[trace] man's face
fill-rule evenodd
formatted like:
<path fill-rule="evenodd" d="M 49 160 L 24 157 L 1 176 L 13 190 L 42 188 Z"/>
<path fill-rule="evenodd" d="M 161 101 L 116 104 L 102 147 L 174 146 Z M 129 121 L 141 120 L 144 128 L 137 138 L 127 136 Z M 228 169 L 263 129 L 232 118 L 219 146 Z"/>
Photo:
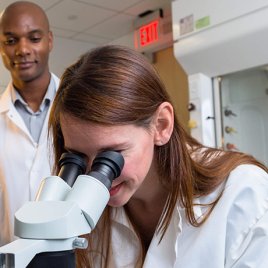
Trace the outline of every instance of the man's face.
<path fill-rule="evenodd" d="M 52 48 L 53 42 L 52 32 L 49 32 L 48 26 L 42 16 L 38 13 L 22 10 L 22 11 L 15 9 L 2 19 L 2 23 L 0 27 L 0 51 L 5 67 L 10 71 L 14 84 L 21 82 L 30 82 L 40 77 L 48 72 L 48 62 L 49 54 Z"/>

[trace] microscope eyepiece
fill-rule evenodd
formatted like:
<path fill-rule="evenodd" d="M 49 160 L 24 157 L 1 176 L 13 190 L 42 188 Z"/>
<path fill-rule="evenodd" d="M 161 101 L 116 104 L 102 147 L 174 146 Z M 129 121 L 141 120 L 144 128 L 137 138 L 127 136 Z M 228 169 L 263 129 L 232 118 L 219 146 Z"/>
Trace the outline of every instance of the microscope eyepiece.
<path fill-rule="evenodd" d="M 59 161 L 59 165 L 60 169 L 58 176 L 62 178 L 68 185 L 72 187 L 75 181 L 78 176 L 85 173 L 86 167 L 86 161 L 84 157 L 78 154 L 66 152 L 64 153 L 63 153 Z"/>
<path fill-rule="evenodd" d="M 97 179 L 103 183 L 109 191 L 111 186 L 112 182 L 116 177 L 120 176 L 122 168 L 123 168 L 124 162 L 123 156 L 118 152 L 114 151 L 104 151 L 106 152 L 99 153 L 94 160 L 91 169 L 91 171 L 87 174 Z M 84 157 L 78 154 L 66 152 L 67 153 L 63 153 L 59 161 L 59 165 L 60 169 L 58 176 L 62 178 L 68 185 L 72 187 L 78 176 L 85 173 L 86 169 L 86 161 Z"/>
<path fill-rule="evenodd" d="M 91 169 L 91 171 L 87 174 L 101 181 L 107 188 L 109 190 L 111 186 L 113 180 L 119 176 L 120 176 L 122 170 L 124 165 L 124 159 L 121 153 L 114 151 L 104 151 L 106 152 L 99 153 L 94 160 Z"/>

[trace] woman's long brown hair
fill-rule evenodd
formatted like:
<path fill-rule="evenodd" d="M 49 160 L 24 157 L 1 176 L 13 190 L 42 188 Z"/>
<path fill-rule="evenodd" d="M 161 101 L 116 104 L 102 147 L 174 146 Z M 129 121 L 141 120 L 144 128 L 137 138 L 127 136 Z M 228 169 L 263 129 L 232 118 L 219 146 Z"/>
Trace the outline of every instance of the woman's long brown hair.
<path fill-rule="evenodd" d="M 172 103 L 156 71 L 141 54 L 125 47 L 112 45 L 97 48 L 85 54 L 75 63 L 67 69 L 62 76 L 60 86 L 53 104 L 50 116 L 49 124 L 53 138 L 55 158 L 55 172 L 59 171 L 57 163 L 64 150 L 64 138 L 62 134 L 59 117 L 61 113 L 66 113 L 82 120 L 104 125 L 121 125 L 132 124 L 148 128 L 155 112 L 161 103 L 166 101 Z M 169 142 L 163 146 L 155 147 L 155 156 L 162 185 L 169 190 L 169 195 L 160 224 L 156 230 L 164 235 L 170 221 L 172 213 L 178 201 L 185 209 L 187 218 L 190 224 L 197 227 L 201 225 L 209 215 L 216 204 L 220 196 L 212 204 L 208 204 L 208 214 L 199 222 L 194 215 L 194 198 L 209 194 L 221 184 L 235 167 L 241 164 L 254 164 L 267 171 L 267 168 L 252 157 L 238 152 L 224 152 L 218 149 L 206 148 L 190 136 L 182 127 L 175 115 L 174 122 L 174 129 Z M 107 267 L 109 261 L 110 243 L 110 209 L 107 208 L 96 228 L 89 236 L 90 242 L 89 251 L 78 251 L 78 267 L 93 267 L 95 258 L 103 260 L 102 267 Z M 96 235 L 99 239 L 93 239 Z M 95 245 L 96 240 L 100 242 Z"/>

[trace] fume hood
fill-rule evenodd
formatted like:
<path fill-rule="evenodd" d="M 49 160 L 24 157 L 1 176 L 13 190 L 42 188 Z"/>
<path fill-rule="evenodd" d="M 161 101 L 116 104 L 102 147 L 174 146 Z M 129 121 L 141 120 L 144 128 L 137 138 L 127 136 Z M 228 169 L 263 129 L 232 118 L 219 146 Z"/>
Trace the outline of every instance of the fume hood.
<path fill-rule="evenodd" d="M 268 0 L 243 1 L 221 0 L 216 1 L 210 0 L 197 1 L 191 0 L 178 0 L 172 2 L 172 10 L 174 53 L 176 58 L 188 75 L 189 87 L 189 103 L 190 119 L 189 124 L 191 135 L 206 145 L 214 147 L 221 147 L 227 150 L 235 150 L 245 152 L 253 155 L 260 160 L 268 164 L 268 54 Z"/>

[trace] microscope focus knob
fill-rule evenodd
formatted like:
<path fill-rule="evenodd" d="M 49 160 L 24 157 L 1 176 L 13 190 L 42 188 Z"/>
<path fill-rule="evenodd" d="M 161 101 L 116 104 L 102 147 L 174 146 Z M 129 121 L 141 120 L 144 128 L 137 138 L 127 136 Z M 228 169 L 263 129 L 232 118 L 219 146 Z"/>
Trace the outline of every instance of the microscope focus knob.
<path fill-rule="evenodd" d="M 81 238 L 80 237 L 76 238 L 73 242 L 73 247 L 75 248 L 82 249 L 86 249 L 88 246 L 88 240 L 85 238 Z"/>

